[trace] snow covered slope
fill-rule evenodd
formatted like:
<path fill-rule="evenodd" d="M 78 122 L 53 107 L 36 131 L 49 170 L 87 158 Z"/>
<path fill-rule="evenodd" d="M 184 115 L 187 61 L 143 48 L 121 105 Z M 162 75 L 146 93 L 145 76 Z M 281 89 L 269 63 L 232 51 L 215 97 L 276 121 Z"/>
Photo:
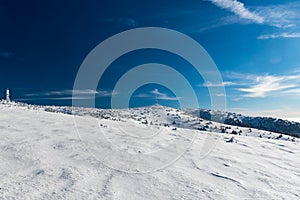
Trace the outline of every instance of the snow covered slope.
<path fill-rule="evenodd" d="M 178 110 L 158 106 L 133 109 L 115 110 L 100 110 L 86 109 L 70 110 L 66 107 L 42 107 L 14 103 L 0 105 L 0 199 L 259 199 L 300 199 L 300 139 L 259 130 L 226 125 L 208 121 L 191 116 Z M 107 144 L 103 142 L 95 132 L 96 129 L 106 134 L 108 140 L 118 142 L 118 148 L 133 155 L 144 155 L 158 148 L 163 148 L 171 142 L 184 136 L 184 141 L 193 142 L 180 158 L 161 169 L 146 173 L 132 173 L 123 169 L 111 169 L 106 162 L 93 155 L 92 150 L 101 154 L 101 150 L 107 150 Z M 158 130 L 159 132 L 154 139 L 147 138 L 140 140 L 122 134 L 123 130 L 144 136 Z M 121 155 L 112 161 L 129 166 L 134 165 L 133 160 L 127 160 Z M 203 143 L 214 144 L 212 149 L 203 156 Z M 170 153 L 157 155 L 154 160 L 161 161 L 167 160 Z M 66 113 L 77 112 L 76 120 L 71 114 L 55 113 L 59 108 Z M 151 163 L 139 163 L 138 167 L 151 167 Z M 196 135 L 192 141 L 190 134 Z M 78 128 L 81 132 L 78 136 Z"/>
<path fill-rule="evenodd" d="M 144 124 L 151 124 L 185 128 L 218 132 L 227 133 L 232 133 L 242 135 L 253 135 L 263 137 L 272 138 L 274 134 L 271 132 L 281 133 L 288 136 L 279 135 L 279 138 L 293 140 L 293 137 L 300 137 L 300 123 L 286 120 L 268 117 L 254 117 L 244 116 L 240 114 L 215 110 L 201 109 L 185 109 L 179 110 L 168 107 L 156 106 L 143 107 L 132 109 L 107 109 L 85 108 L 62 106 L 42 106 L 34 105 L 18 102 L 11 102 L 8 104 L 21 107 L 26 107 L 26 108 L 43 110 L 50 112 L 69 114 L 77 116 L 91 116 L 96 118 L 116 120 L 120 121 L 122 119 L 123 121 L 129 119 L 139 121 Z M 0 101 L 0 104 L 7 104 L 5 101 Z M 261 130 L 252 132 L 252 129 Z"/>

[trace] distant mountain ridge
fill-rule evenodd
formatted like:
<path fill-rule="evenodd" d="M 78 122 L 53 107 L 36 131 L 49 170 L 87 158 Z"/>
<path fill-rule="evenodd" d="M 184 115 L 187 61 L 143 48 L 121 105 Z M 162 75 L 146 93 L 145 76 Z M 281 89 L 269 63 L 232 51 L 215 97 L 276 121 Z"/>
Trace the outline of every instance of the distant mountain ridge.
<path fill-rule="evenodd" d="M 300 137 L 300 123 L 296 122 L 292 122 L 287 120 L 280 119 L 269 117 L 256 117 L 244 116 L 240 114 L 230 112 L 218 111 L 206 109 L 186 109 L 185 111 L 191 115 L 199 117 L 204 119 L 226 124 L 229 125 L 239 126 L 259 129 L 274 132 L 286 134 L 297 137 Z"/>

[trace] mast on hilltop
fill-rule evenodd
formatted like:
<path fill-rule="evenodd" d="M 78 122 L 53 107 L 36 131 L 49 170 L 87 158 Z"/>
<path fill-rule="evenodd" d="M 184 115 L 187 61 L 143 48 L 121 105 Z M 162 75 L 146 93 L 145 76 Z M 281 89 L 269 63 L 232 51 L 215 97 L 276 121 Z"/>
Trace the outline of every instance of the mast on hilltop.
<path fill-rule="evenodd" d="M 10 92 L 8 88 L 6 90 L 6 101 L 9 102 L 10 102 Z"/>

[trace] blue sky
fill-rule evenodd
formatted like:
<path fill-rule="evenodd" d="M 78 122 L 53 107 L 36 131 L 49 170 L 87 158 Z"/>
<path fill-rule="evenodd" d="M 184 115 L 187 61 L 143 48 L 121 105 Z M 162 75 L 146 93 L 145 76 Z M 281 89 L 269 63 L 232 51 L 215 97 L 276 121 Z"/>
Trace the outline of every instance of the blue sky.
<path fill-rule="evenodd" d="M 261 115 L 295 119 L 300 117 L 300 60 L 299 56 L 300 48 L 300 1 L 268 0 L 261 1 L 255 0 L 248 0 L 238 1 L 234 0 L 148 1 L 33 1 L 26 1 L 2 0 L 0 4 L 0 23 L 1 27 L 0 38 L 0 89 L 4 91 L 8 86 L 11 90 L 12 99 L 39 104 L 71 105 L 71 97 L 73 85 L 77 72 L 84 59 L 94 47 L 109 37 L 120 32 L 134 28 L 152 26 L 173 29 L 181 32 L 191 37 L 201 44 L 214 60 L 223 77 L 223 84 L 226 89 L 227 110 L 252 115 Z M 112 91 L 113 86 L 122 75 L 134 66 L 145 63 L 154 62 L 166 64 L 173 67 L 189 79 L 199 98 L 201 107 L 210 108 L 210 98 L 206 87 L 220 87 L 211 83 L 205 83 L 201 77 L 196 76 L 191 66 L 183 60 L 169 53 L 156 50 L 145 50 L 130 53 L 121 57 L 113 63 L 100 83 L 97 91 L 77 91 L 81 94 L 96 93 L 96 106 L 101 107 L 109 107 L 111 95 L 116 95 L 122 91 Z M 169 89 L 162 86 L 153 84 L 140 87 L 133 95 L 131 101 L 131 106 L 153 105 L 157 96 L 161 104 L 178 107 L 178 98 Z"/>

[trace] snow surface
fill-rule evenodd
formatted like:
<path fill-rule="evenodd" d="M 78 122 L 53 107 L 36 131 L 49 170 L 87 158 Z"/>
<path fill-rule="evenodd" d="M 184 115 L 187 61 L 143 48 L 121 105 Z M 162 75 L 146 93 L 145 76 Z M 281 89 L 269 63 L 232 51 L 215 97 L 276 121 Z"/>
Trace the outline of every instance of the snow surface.
<path fill-rule="evenodd" d="M 1 103 L 0 111 L 0 199 L 259 199 L 300 199 L 300 142 L 298 138 L 260 130 L 221 124 L 204 120 L 187 114 L 179 110 L 158 106 L 119 110 L 106 110 L 60 107 L 45 107 L 14 103 Z M 170 151 L 159 154 L 152 153 L 158 149 Z M 63 113 L 75 113 L 75 116 Z M 178 140 L 180 145 L 173 145 Z M 119 151 L 111 151 L 115 147 Z M 105 135 L 105 140 L 99 137 Z"/>

